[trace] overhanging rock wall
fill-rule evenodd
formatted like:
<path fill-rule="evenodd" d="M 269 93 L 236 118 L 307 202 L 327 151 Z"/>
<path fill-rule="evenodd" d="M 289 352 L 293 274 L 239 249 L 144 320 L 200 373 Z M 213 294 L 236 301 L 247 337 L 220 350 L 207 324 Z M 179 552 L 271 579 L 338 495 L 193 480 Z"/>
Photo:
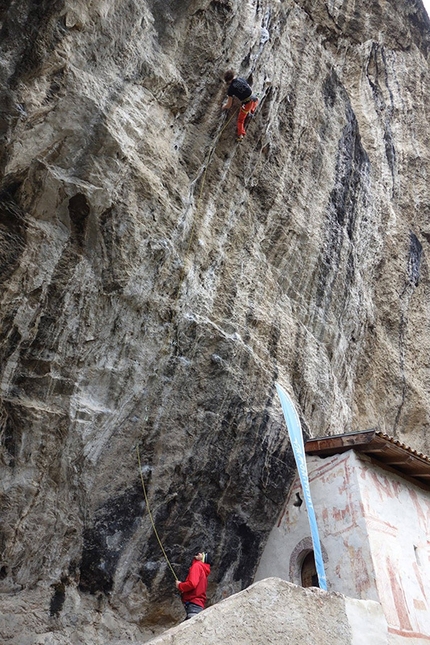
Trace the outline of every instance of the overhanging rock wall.
<path fill-rule="evenodd" d="M 387 625 L 378 602 L 351 599 L 338 594 L 330 594 L 315 588 L 305 589 L 276 578 L 268 578 L 204 611 L 198 616 L 150 641 L 150 645 L 238 645 L 310 645 L 388 645 Z"/>
<path fill-rule="evenodd" d="M 278 379 L 292 394 L 307 433 L 335 433 L 374 425 L 429 453 L 430 402 L 429 157 L 429 21 L 419 0 L 67 0 L 3 0 L 0 4 L 0 452 L 1 463 L 0 608 L 10 607 L 39 632 L 74 633 L 77 615 L 85 629 L 120 631 L 112 617 L 143 632 L 178 622 L 182 609 L 145 509 L 136 454 L 139 445 L 151 508 L 163 543 L 179 578 L 185 576 L 193 554 L 202 548 L 214 552 L 211 597 L 216 601 L 250 584 L 268 534 L 280 510 L 294 470 L 274 382 Z M 226 121 L 219 110 L 226 90 L 221 78 L 227 66 L 252 79 L 261 104 L 242 145 L 235 146 L 234 115 Z M 19 638 L 11 617 L 6 633 Z"/>

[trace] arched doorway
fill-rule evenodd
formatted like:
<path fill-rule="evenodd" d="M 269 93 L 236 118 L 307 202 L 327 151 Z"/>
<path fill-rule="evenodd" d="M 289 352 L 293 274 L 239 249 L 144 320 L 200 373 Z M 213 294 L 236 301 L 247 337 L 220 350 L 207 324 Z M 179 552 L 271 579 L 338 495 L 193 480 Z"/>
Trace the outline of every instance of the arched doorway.
<path fill-rule="evenodd" d="M 305 537 L 298 543 L 291 553 L 289 565 L 289 580 L 295 584 L 302 586 L 319 586 L 314 557 L 313 545 L 311 537 Z M 322 555 L 324 564 L 328 564 L 328 556 L 323 543 L 321 543 Z"/>
<path fill-rule="evenodd" d="M 314 557 L 314 553 L 311 549 L 305 556 L 302 562 L 301 569 L 301 585 L 304 587 L 319 587 L 318 579 Z"/>

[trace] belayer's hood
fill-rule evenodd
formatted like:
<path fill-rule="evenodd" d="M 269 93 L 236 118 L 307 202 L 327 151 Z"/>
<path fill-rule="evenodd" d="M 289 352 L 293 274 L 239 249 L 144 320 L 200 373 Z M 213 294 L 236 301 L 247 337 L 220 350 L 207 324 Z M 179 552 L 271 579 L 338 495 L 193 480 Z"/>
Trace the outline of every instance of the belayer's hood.
<path fill-rule="evenodd" d="M 206 577 L 208 577 L 210 573 L 211 569 L 210 565 L 208 563 L 204 563 L 202 562 L 200 563 L 206 575 Z"/>

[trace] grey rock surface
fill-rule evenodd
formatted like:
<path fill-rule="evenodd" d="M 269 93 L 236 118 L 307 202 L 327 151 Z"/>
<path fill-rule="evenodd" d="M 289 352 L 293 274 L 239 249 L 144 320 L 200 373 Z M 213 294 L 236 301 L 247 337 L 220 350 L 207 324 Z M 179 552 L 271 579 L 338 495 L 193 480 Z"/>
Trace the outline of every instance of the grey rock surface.
<path fill-rule="evenodd" d="M 212 604 L 249 585 L 265 542 L 281 506 L 295 468 L 273 383 L 278 379 L 295 399 L 306 434 L 336 433 L 375 426 L 429 453 L 429 272 L 429 21 L 420 2 L 401 1 L 233 0 L 146 1 L 6 0 L 0 9 L 0 104 L 1 402 L 1 514 L 0 609 L 5 608 L 1 638 L 22 645 L 12 620 L 57 641 L 76 633 L 76 621 L 96 639 L 119 638 L 122 627 L 144 636 L 181 620 L 182 608 L 145 507 L 140 475 L 144 477 L 153 518 L 173 568 L 183 578 L 195 550 L 211 549 L 215 559 L 210 590 Z M 251 80 L 261 102 L 242 145 L 234 144 L 235 111 L 223 118 L 219 109 L 226 90 L 221 77 L 229 65 Z"/>

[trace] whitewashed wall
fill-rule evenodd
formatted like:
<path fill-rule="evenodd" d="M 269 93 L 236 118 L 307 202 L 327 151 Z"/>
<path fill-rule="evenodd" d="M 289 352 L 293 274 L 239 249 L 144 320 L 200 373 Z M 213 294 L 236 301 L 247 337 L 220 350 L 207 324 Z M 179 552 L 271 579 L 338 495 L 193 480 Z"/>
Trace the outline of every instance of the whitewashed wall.
<path fill-rule="evenodd" d="M 430 642 L 430 493 L 394 474 L 376 466 L 366 457 L 351 451 L 325 459 L 307 457 L 312 494 L 322 543 L 329 591 L 337 591 L 354 598 L 377 600 L 381 603 L 389 626 L 390 644 L 411 643 L 418 645 Z M 276 527 L 272 531 L 257 570 L 256 580 L 275 575 L 295 583 L 300 584 L 300 566 L 306 552 L 311 546 L 307 513 L 304 503 L 300 508 L 293 505 L 297 492 L 301 492 L 300 483 L 296 478 Z"/>

